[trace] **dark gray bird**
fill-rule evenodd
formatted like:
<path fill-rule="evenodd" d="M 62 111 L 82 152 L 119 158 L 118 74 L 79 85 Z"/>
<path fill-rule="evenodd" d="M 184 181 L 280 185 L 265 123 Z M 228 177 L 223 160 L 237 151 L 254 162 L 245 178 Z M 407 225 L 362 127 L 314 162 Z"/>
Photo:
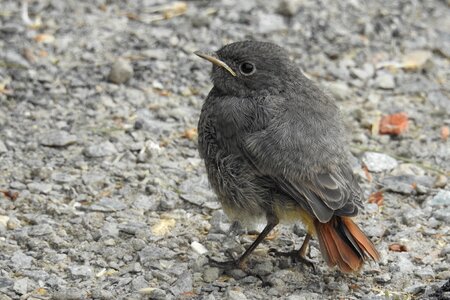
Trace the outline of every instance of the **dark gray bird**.
<path fill-rule="evenodd" d="M 204 160 L 209 180 L 225 212 L 231 219 L 246 222 L 265 219 L 267 224 L 255 241 L 240 258 L 234 261 L 213 264 L 224 267 L 243 266 L 247 257 L 280 221 L 302 221 L 306 226 L 308 233 L 300 250 L 288 253 L 276 252 L 275 254 L 291 256 L 310 265 L 310 261 L 305 257 L 309 240 L 314 234 L 318 238 L 321 252 L 330 267 L 337 266 L 343 273 L 359 270 L 367 257 L 378 261 L 379 255 L 373 244 L 351 219 L 362 205 L 361 191 L 349 165 L 347 143 L 338 108 L 333 100 L 302 74 L 300 68 L 291 62 L 286 51 L 278 46 L 267 42 L 245 41 L 226 45 L 214 54 L 195 53 L 213 64 L 211 76 L 214 86 L 204 102 L 198 126 L 199 153 Z"/>

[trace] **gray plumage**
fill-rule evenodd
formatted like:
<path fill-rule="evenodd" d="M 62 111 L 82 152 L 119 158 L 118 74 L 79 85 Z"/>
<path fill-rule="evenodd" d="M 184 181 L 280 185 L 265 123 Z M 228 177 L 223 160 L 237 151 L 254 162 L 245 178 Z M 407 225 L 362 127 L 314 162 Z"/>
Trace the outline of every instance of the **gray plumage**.
<path fill-rule="evenodd" d="M 232 218 L 242 220 L 263 217 L 273 213 L 275 203 L 286 207 L 299 206 L 323 223 L 327 222 L 334 216 L 352 216 L 356 214 L 361 203 L 361 191 L 348 162 L 347 142 L 339 111 L 333 100 L 302 74 L 301 69 L 291 61 L 283 48 L 270 43 L 248 41 L 229 44 L 216 52 L 217 57 L 235 71 L 236 77 L 222 67 L 214 65 L 211 76 L 214 86 L 204 102 L 198 126 L 199 153 L 204 160 L 209 180 L 226 213 Z M 251 75 L 246 75 L 242 70 L 244 63 L 251 63 L 255 69 Z"/>

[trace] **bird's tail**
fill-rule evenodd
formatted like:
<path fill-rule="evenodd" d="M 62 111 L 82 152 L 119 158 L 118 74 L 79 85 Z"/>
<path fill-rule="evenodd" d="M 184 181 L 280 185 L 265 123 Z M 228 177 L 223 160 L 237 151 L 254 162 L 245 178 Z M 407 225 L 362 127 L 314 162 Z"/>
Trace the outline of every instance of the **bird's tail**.
<path fill-rule="evenodd" d="M 367 258 L 375 260 L 379 260 L 380 256 L 374 245 L 353 221 L 348 217 L 342 217 L 336 216 L 326 223 L 320 223 L 317 219 L 314 223 L 322 254 L 330 267 L 337 265 L 342 272 L 350 272 L 359 270 Z"/>

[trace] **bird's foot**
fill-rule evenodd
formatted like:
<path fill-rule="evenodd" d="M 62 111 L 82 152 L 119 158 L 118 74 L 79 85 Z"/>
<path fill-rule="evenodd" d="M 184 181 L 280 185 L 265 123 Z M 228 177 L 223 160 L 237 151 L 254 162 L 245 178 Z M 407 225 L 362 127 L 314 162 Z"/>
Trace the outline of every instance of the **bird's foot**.
<path fill-rule="evenodd" d="M 227 270 L 240 269 L 244 271 L 247 269 L 245 262 L 240 260 L 241 259 L 233 259 L 226 261 L 219 261 L 215 260 L 208 256 L 209 265 L 213 267 L 217 267 L 218 268 L 227 271 Z"/>
<path fill-rule="evenodd" d="M 295 250 L 287 252 L 281 252 L 275 249 L 270 249 L 269 251 L 270 255 L 274 256 L 278 256 L 287 257 L 291 258 L 292 262 L 296 263 L 300 263 L 305 265 L 309 267 L 313 270 L 314 273 L 316 273 L 316 270 L 314 262 L 303 255 L 301 254 L 299 250 Z"/>

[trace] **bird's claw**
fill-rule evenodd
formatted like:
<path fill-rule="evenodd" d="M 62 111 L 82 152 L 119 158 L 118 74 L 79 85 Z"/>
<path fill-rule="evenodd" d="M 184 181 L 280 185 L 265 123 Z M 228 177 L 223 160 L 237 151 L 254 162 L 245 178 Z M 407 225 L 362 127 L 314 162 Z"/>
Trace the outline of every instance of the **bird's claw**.
<path fill-rule="evenodd" d="M 313 270 L 314 273 L 316 273 L 316 269 L 315 265 L 313 261 L 300 254 L 299 250 L 295 250 L 287 252 L 282 252 L 272 248 L 272 249 L 269 250 L 269 254 L 273 256 L 278 256 L 287 257 L 291 258 L 292 262 L 296 263 L 300 263 L 305 265 Z"/>
<path fill-rule="evenodd" d="M 215 260 L 208 256 L 208 262 L 210 266 L 219 268 L 223 270 L 227 270 L 240 269 L 245 271 L 246 267 L 245 263 L 239 259 L 234 259 L 226 261 L 219 261 Z"/>

